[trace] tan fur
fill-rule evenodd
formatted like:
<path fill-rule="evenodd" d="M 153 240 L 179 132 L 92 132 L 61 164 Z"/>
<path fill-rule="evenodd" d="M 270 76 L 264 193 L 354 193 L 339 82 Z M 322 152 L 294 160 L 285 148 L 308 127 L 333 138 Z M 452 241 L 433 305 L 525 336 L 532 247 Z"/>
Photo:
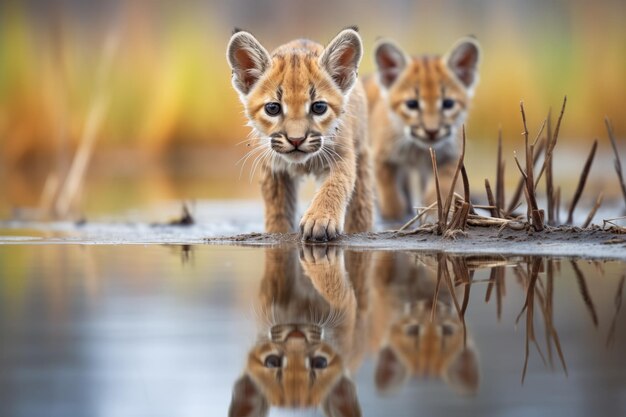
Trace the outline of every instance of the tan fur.
<path fill-rule="evenodd" d="M 377 75 L 366 80 L 366 89 L 369 101 L 370 119 L 370 135 L 372 140 L 378 201 L 382 217 L 389 220 L 399 220 L 412 212 L 411 179 L 415 172 L 419 177 L 419 185 L 423 206 L 436 201 L 435 187 L 431 179 L 432 167 L 429 148 L 435 149 L 444 193 L 448 191 L 454 171 L 453 167 L 458 155 L 458 145 L 461 126 L 465 120 L 477 80 L 477 68 L 479 57 L 479 46 L 474 39 L 463 39 L 445 56 L 426 56 L 410 57 L 392 42 L 383 40 L 378 43 L 375 51 Z M 408 100 L 417 100 L 419 108 L 414 110 L 408 106 Z M 453 108 L 444 108 L 444 99 L 452 100 Z"/>
<path fill-rule="evenodd" d="M 376 385 L 381 392 L 386 393 L 399 389 L 410 378 L 425 378 L 443 379 L 456 391 L 463 394 L 471 394 L 477 392 L 479 380 L 477 358 L 472 338 L 468 333 L 467 346 L 463 343 L 463 328 L 445 283 L 441 281 L 437 301 L 436 313 L 432 321 L 431 314 L 437 279 L 437 264 L 435 258 L 424 258 L 415 254 L 396 252 L 382 252 L 377 258 L 375 272 L 376 309 L 373 313 L 372 345 L 378 353 L 376 376 Z"/>
<path fill-rule="evenodd" d="M 362 343 L 365 302 L 357 300 L 366 292 L 365 273 L 368 269 L 368 254 L 354 253 L 347 258 L 345 267 L 343 251 L 336 247 L 305 246 L 300 249 L 300 260 L 296 251 L 287 251 L 283 248 L 267 250 L 265 270 L 259 295 L 260 305 L 258 309 L 260 318 L 257 342 L 249 352 L 244 375 L 236 382 L 229 416 L 265 416 L 271 406 L 297 408 L 323 407 L 327 416 L 361 416 L 354 385 L 348 374 L 359 364 L 365 348 Z M 280 368 L 268 368 L 264 363 L 270 353 L 281 356 L 285 361 Z M 327 358 L 328 366 L 323 369 L 313 369 L 308 361 L 317 355 Z"/>
<path fill-rule="evenodd" d="M 258 152 L 262 167 L 262 192 L 265 204 L 265 228 L 267 232 L 283 233 L 294 231 L 298 184 L 303 177 L 311 174 L 322 183 L 299 223 L 303 239 L 317 241 L 332 240 L 344 230 L 349 233 L 366 231 L 371 228 L 373 219 L 373 183 L 367 132 L 367 109 L 365 92 L 356 74 L 362 51 L 360 37 L 355 30 L 345 29 L 326 47 L 307 40 L 296 40 L 279 47 L 270 55 L 253 36 L 246 32 L 235 33 L 229 42 L 228 57 L 233 73 L 233 84 L 239 93 L 255 137 L 256 147 L 250 152 Z M 281 113 L 275 116 L 269 115 L 265 106 L 269 103 L 280 103 Z M 327 103 L 327 109 L 323 115 L 313 114 L 312 105 L 317 102 Z"/>

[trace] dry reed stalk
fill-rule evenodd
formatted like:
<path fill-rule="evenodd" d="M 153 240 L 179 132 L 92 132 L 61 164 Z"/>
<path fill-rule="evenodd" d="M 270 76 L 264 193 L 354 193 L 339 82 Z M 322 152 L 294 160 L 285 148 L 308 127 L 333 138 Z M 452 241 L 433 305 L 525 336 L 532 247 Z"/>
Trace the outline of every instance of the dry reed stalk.
<path fill-rule="evenodd" d="M 501 217 L 504 209 L 505 201 L 504 179 L 505 171 L 505 163 L 502 158 L 502 131 L 500 127 L 498 135 L 498 146 L 497 163 L 496 182 L 495 186 L 496 190 L 496 204 L 498 212 Z"/>
<path fill-rule="evenodd" d="M 433 171 L 434 178 L 436 187 L 437 207 L 438 220 L 437 223 L 439 229 L 439 233 L 443 233 L 443 222 L 446 222 L 443 218 L 443 209 L 442 205 L 440 185 L 438 171 L 437 166 L 436 153 L 434 149 L 430 148 L 430 152 Z"/>
<path fill-rule="evenodd" d="M 96 93 L 89 109 L 84 131 L 64 182 L 61 187 L 53 207 L 56 216 L 63 218 L 67 217 L 72 207 L 77 201 L 98 135 L 109 104 L 109 98 L 105 91 L 104 86 L 120 41 L 120 35 L 119 26 L 115 26 L 109 33 L 105 41 L 96 77 Z"/>
<path fill-rule="evenodd" d="M 506 213 L 509 217 L 518 207 L 522 195 L 526 180 L 521 177 L 516 187 L 515 191 L 506 211 Z M 545 141 L 542 140 L 538 142 L 537 150 L 534 155 L 533 166 L 536 166 L 539 160 L 541 155 L 544 151 L 545 147 Z"/>
<path fill-rule="evenodd" d="M 545 171 L 549 165 L 551 170 L 552 164 L 553 152 L 557 142 L 561 124 L 565 109 L 567 100 L 567 96 L 565 96 L 564 99 L 554 133 L 553 137 L 548 136 L 548 146 L 545 159 L 539 174 L 537 177 L 537 181 L 539 181 L 544 171 Z"/>
<path fill-rule="evenodd" d="M 573 222 L 573 214 L 577 204 L 581 196 L 585 186 L 597 148 L 598 140 L 596 139 L 593 144 L 592 148 L 583 168 L 576 190 L 569 209 L 568 215 L 567 224 L 571 225 Z"/>
<path fill-rule="evenodd" d="M 40 215 L 49 215 L 52 211 L 53 205 L 61 183 L 58 172 L 51 172 L 47 177 L 44 186 L 39 203 L 39 207 Z"/>
<path fill-rule="evenodd" d="M 447 231 L 461 230 L 461 231 L 465 230 L 467 224 L 470 207 L 470 204 L 466 202 L 462 202 L 460 209 L 455 210 L 453 217 L 447 227 Z"/>
<path fill-rule="evenodd" d="M 464 163 L 461 168 L 461 172 L 463 184 L 464 192 L 464 199 L 469 205 L 470 203 L 470 209 L 469 213 L 476 214 L 471 203 L 471 201 L 470 188 L 468 175 Z"/>
<path fill-rule="evenodd" d="M 84 133 L 80 140 L 80 144 L 73 159 L 68 173 L 54 206 L 54 210 L 57 217 L 63 218 L 67 217 L 72 207 L 76 202 L 80 190 L 82 186 L 85 174 L 93 152 L 98 132 L 103 121 L 108 103 L 108 99 L 100 96 L 90 109 Z"/>
<path fill-rule="evenodd" d="M 494 210 L 496 209 L 495 205 L 485 205 L 477 204 L 472 206 L 475 208 L 489 210 Z"/>
<path fill-rule="evenodd" d="M 560 223 L 560 215 L 561 195 L 561 190 L 560 186 L 558 186 L 555 192 L 554 200 L 555 206 L 555 216 L 554 216 L 556 224 Z"/>
<path fill-rule="evenodd" d="M 422 208 L 422 210 L 418 212 L 419 213 L 401 227 L 398 231 L 404 231 L 422 217 L 424 214 L 433 209 L 437 206 L 437 202 L 435 202 L 428 206 L 429 207 Z"/>
<path fill-rule="evenodd" d="M 592 220 L 600 206 L 601 206 L 603 199 L 603 193 L 600 193 L 592 209 L 591 210 L 582 226 L 582 228 L 586 228 L 590 225 Z"/>
<path fill-rule="evenodd" d="M 494 197 L 490 184 L 488 179 L 485 179 L 485 187 L 489 205 L 489 206 L 493 207 L 490 210 L 492 218 L 493 217 L 500 217 L 500 215 L 496 200 Z"/>
<path fill-rule="evenodd" d="M 546 157 L 544 163 L 546 175 L 546 193 L 548 217 L 548 225 L 554 225 L 554 203 L 553 199 L 554 195 L 553 172 L 553 167 L 552 160 L 547 161 L 549 152 L 550 154 L 553 150 L 554 145 L 553 143 L 554 139 L 552 133 L 552 109 L 550 108 L 547 118 L 547 146 Z M 540 172 L 537 181 L 541 178 L 541 170 Z"/>
<path fill-rule="evenodd" d="M 615 223 L 613 223 L 617 220 L 622 220 L 626 219 L 626 216 L 622 216 L 618 217 L 609 219 L 604 219 L 603 222 L 603 229 L 606 229 L 607 224 L 608 224 L 618 229 L 619 230 L 620 229 L 624 230 L 625 228 Z"/>
<path fill-rule="evenodd" d="M 536 231 L 540 231 L 544 229 L 543 222 L 543 217 L 542 210 L 539 210 L 536 198 L 536 192 L 534 180 L 534 171 L 533 173 L 535 162 L 534 153 L 536 144 L 543 131 L 547 121 L 545 119 L 532 145 L 528 141 L 528 132 L 524 107 L 521 101 L 520 107 L 524 129 L 525 145 L 525 151 L 526 173 L 525 177 L 526 183 L 526 195 L 529 208 L 528 210 L 530 214 L 529 220 Z"/>
<path fill-rule="evenodd" d="M 443 210 L 443 222 L 444 226 L 446 225 L 455 189 L 455 186 L 460 172 L 464 162 L 465 150 L 466 142 L 465 127 L 463 124 L 462 131 L 462 143 L 461 152 L 457 164 L 450 188 Z"/>
<path fill-rule="evenodd" d="M 614 135 L 612 126 L 610 120 L 606 116 L 605 122 L 609 138 L 611 143 L 615 158 L 614 164 L 615 170 L 617 174 L 625 204 L 626 206 L 626 183 L 624 179 L 622 168 L 617 148 L 616 140 Z"/>
<path fill-rule="evenodd" d="M 475 226 L 485 227 L 492 226 L 500 226 L 507 225 L 511 223 L 517 223 L 514 221 L 505 219 L 495 218 L 483 218 L 479 216 L 473 218 L 468 216 L 467 223 L 468 225 Z"/>
<path fill-rule="evenodd" d="M 544 230 L 543 221 L 543 210 L 538 209 L 532 178 L 523 170 L 515 154 L 514 158 L 519 169 L 526 186 L 523 189 L 524 194 L 527 202 L 527 220 L 529 224 L 531 224 L 534 230 L 539 231 Z M 530 146 L 530 152 L 532 153 L 534 147 Z"/>

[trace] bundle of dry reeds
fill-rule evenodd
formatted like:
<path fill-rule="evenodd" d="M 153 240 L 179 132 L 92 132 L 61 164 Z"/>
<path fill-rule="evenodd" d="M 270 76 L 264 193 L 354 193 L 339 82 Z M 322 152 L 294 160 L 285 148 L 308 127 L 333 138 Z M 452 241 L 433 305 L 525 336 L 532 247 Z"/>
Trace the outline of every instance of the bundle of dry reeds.
<path fill-rule="evenodd" d="M 499 226 L 501 231 L 505 229 L 534 231 L 538 233 L 547 227 L 558 226 L 572 226 L 574 221 L 574 213 L 585 187 L 598 146 L 596 138 L 581 171 L 579 180 L 568 209 L 566 223 L 561 223 L 559 214 L 561 203 L 561 188 L 554 185 L 553 166 L 553 157 L 567 101 L 565 96 L 554 130 L 552 129 L 551 110 L 541 126 L 531 144 L 523 101 L 519 104 L 523 128 L 525 157 L 523 166 L 515 153 L 513 158 L 520 173 L 520 179 L 508 204 L 505 204 L 505 190 L 504 186 L 505 164 L 502 154 L 502 135 L 500 130 L 498 138 L 497 162 L 495 186 L 495 196 L 489 180 L 485 178 L 485 189 L 488 202 L 484 205 L 473 205 L 470 200 L 469 182 L 464 164 L 466 136 L 463 126 L 461 152 L 451 187 L 445 201 L 442 198 L 435 150 L 430 150 L 437 196 L 437 201 L 429 206 L 418 209 L 417 215 L 399 229 L 398 234 L 403 235 L 427 232 L 454 238 L 460 235 L 465 235 L 467 226 Z M 605 122 L 615 157 L 615 168 L 626 205 L 626 187 L 615 138 L 608 117 Z M 427 213 L 437 208 L 437 221 L 433 224 L 424 224 L 412 229 L 408 229 Z M 603 201 L 603 194 L 600 193 L 581 228 L 588 228 Z M 538 185 L 545 172 L 546 208 L 540 208 L 538 202 Z M 464 196 L 453 193 L 459 174 L 463 177 Z M 516 212 L 521 205 L 522 193 L 527 207 L 525 215 Z M 616 229 L 621 227 L 611 222 L 620 218 L 606 220 L 603 225 Z M 489 216 L 477 214 L 473 208 L 485 209 L 489 211 Z M 537 175 L 534 171 L 543 155 L 543 162 Z M 547 127 L 546 136 L 542 136 Z"/>

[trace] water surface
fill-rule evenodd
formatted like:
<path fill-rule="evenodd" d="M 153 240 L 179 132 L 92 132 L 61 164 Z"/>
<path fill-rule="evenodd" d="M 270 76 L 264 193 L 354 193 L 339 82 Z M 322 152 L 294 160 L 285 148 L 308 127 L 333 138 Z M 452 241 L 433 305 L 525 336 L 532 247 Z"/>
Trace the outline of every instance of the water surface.
<path fill-rule="evenodd" d="M 477 415 L 619 415 L 626 407 L 626 314 L 622 305 L 626 265 L 622 262 L 523 257 L 466 257 L 408 252 L 355 251 L 323 246 L 289 246 L 277 248 L 153 245 L 8 245 L 0 247 L 0 416 L 220 416 L 245 409 L 277 415 L 324 415 L 324 409 L 353 413 L 359 408 L 364 416 Z"/>

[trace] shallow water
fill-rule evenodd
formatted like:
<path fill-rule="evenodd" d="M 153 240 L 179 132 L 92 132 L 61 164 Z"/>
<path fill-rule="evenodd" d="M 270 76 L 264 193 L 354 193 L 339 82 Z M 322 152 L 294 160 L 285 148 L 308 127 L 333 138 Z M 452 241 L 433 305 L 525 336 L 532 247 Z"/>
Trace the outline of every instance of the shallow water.
<path fill-rule="evenodd" d="M 324 246 L 265 248 L 216 246 L 130 245 L 7 245 L 0 247 L 0 416 L 226 416 L 230 407 L 269 407 L 269 415 L 324 415 L 323 406 L 353 412 L 358 406 L 364 416 L 473 415 L 619 415 L 626 407 L 626 307 L 622 306 L 626 264 L 618 261 L 595 262 L 570 259 L 436 256 L 415 252 L 359 252 Z M 314 407 L 296 411 L 276 408 L 273 404 Z"/>

